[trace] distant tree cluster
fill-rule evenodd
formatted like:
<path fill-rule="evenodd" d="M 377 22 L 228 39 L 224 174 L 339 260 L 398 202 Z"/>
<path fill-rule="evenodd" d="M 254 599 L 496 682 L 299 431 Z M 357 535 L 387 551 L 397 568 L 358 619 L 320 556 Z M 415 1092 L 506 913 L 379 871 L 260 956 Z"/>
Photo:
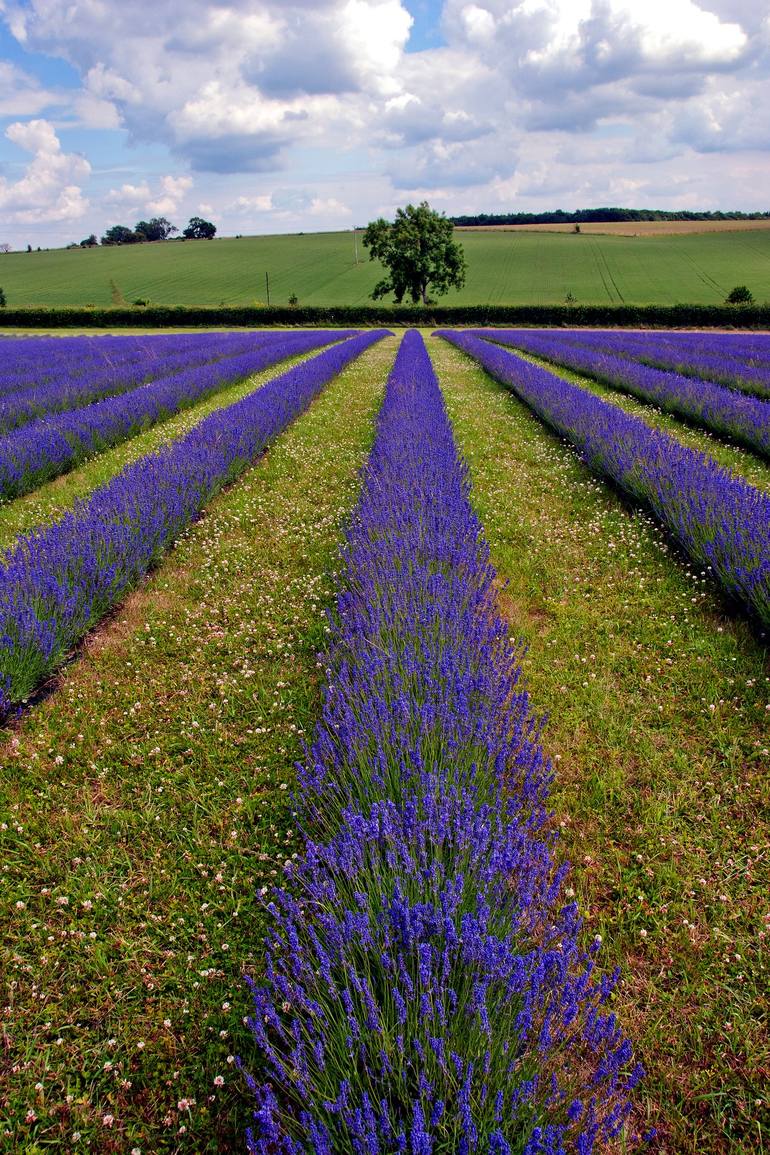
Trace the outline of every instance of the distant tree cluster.
<path fill-rule="evenodd" d="M 210 222 L 200 217 L 196 216 L 191 218 L 186 228 L 182 231 L 182 235 L 187 239 L 213 239 L 216 233 L 216 226 Z"/>
<path fill-rule="evenodd" d="M 451 217 L 452 222 L 458 226 L 560 224 L 600 223 L 638 221 L 699 221 L 760 220 L 770 218 L 770 211 L 751 212 L 731 211 L 707 211 L 635 209 L 615 207 L 600 207 L 571 211 L 557 210 L 537 213 L 519 212 L 496 214 L 484 213 Z"/>
<path fill-rule="evenodd" d="M 124 225 L 114 225 L 107 229 L 101 240 L 102 246 L 116 246 L 149 242 L 164 241 L 179 233 L 179 229 L 164 217 L 155 217 L 147 221 L 139 221 L 132 229 Z M 196 216 L 191 218 L 186 228 L 182 230 L 181 236 L 186 239 L 212 239 L 216 233 L 216 225 Z M 94 233 L 80 242 L 80 247 L 85 248 L 94 247 L 99 243 Z"/>
<path fill-rule="evenodd" d="M 124 225 L 115 225 L 109 228 L 101 238 L 102 245 L 120 245 L 167 240 L 173 234 L 179 232 L 178 228 L 163 217 L 155 217 L 148 221 L 141 220 L 131 229 Z"/>

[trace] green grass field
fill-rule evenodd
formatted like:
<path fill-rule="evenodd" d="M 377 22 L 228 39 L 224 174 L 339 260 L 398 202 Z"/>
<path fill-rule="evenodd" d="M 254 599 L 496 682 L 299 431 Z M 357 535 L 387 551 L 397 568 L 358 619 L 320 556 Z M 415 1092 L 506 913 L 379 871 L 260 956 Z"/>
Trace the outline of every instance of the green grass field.
<path fill-rule="evenodd" d="M 125 247 L 12 253 L 0 256 L 0 280 L 10 307 L 29 305 L 106 305 L 143 298 L 154 304 L 209 305 L 267 303 L 265 273 L 269 278 L 271 304 L 285 306 L 293 293 L 302 305 L 365 304 L 382 268 L 368 259 L 359 235 L 356 265 L 353 232 L 234 238 Z M 561 303 L 569 291 L 580 304 L 628 304 L 722 303 L 732 286 L 746 284 L 759 302 L 770 300 L 770 229 L 745 232 L 643 237 L 600 236 L 553 233 L 458 233 L 468 261 L 467 288 L 442 300 L 457 304 Z"/>

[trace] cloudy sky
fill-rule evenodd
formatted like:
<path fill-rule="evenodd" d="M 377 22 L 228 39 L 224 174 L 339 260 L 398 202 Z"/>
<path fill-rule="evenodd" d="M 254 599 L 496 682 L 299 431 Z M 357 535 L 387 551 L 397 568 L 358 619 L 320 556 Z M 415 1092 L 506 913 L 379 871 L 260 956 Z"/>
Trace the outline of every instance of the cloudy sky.
<path fill-rule="evenodd" d="M 0 0 L 0 243 L 57 245 L 157 214 L 181 226 L 194 214 L 214 220 L 222 234 L 351 228 L 409 201 L 425 199 L 448 213 L 584 207 L 605 204 L 653 207 L 770 209 L 770 0 L 365 0 L 239 0 L 218 4 L 194 0 Z"/>

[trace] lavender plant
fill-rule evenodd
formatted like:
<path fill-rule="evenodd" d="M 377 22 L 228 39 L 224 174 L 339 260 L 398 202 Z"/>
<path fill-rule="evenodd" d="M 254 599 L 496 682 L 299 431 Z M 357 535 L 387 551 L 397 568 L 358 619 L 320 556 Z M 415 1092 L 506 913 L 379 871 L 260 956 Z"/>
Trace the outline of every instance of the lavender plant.
<path fill-rule="evenodd" d="M 57 665 L 85 632 L 157 561 L 213 494 L 240 474 L 341 369 L 385 334 L 381 330 L 349 338 L 278 376 L 242 400 L 205 418 L 187 435 L 131 465 L 57 522 L 26 534 L 0 564 L 0 714 L 25 697 Z"/>
<path fill-rule="evenodd" d="M 307 845 L 285 888 L 272 892 L 265 986 L 252 985 L 255 1012 L 249 1021 L 263 1064 L 247 1076 L 257 1104 L 247 1144 L 252 1155 L 527 1153 L 588 1152 L 622 1131 L 629 1112 L 629 1094 L 640 1074 L 614 1016 L 605 1009 L 614 982 L 595 971 L 595 944 L 586 952 L 579 945 L 580 920 L 574 904 L 560 905 L 564 867 L 556 867 L 546 805 L 551 769 L 540 747 L 540 724 L 520 683 L 520 650 L 513 646 L 495 607 L 494 574 L 432 368 L 420 335 L 411 331 L 404 339 L 388 384 L 361 497 L 347 535 L 327 669 L 328 681 L 321 722 L 299 777 L 298 805 Z"/>
<path fill-rule="evenodd" d="M 662 369 L 672 370 L 680 374 L 717 382 L 729 388 L 770 399 L 770 340 L 767 335 L 753 334 L 686 332 L 614 332 L 582 330 L 564 332 L 564 338 L 585 345 L 606 349 L 620 356 L 633 358 Z"/>
<path fill-rule="evenodd" d="M 644 421 L 623 411 L 559 377 L 469 333 L 442 330 L 439 334 L 476 359 L 488 372 L 509 387 L 559 434 L 571 442 L 594 470 L 607 476 L 633 497 L 647 504 L 693 558 L 710 569 L 727 594 L 739 600 L 766 625 L 770 625 L 770 497 L 720 466 L 714 460 L 649 427 Z"/>
<path fill-rule="evenodd" d="M 249 374 L 258 372 L 290 356 L 308 352 L 337 339 L 338 334 L 331 331 L 311 331 L 298 333 L 276 333 L 266 340 L 262 338 L 245 351 L 177 371 L 118 396 L 113 396 L 72 411 L 46 416 L 0 437 L 0 499 L 18 496 L 67 471 L 92 454 L 115 445 Z"/>
<path fill-rule="evenodd" d="M 571 369 L 588 374 L 615 389 L 628 393 L 740 443 L 766 456 L 770 454 L 770 403 L 724 387 L 715 383 L 665 370 L 616 354 L 603 343 L 596 345 L 567 340 L 559 333 L 494 330 L 484 336 L 506 345 L 511 345 Z"/>
<path fill-rule="evenodd" d="M 146 337 L 82 337 L 5 339 L 0 347 L 4 356 L 0 373 L 0 433 L 5 433 L 46 414 L 65 411 L 125 392 L 151 380 L 200 364 L 251 350 L 264 343 L 267 337 L 261 333 L 226 333 L 169 335 L 163 334 Z"/>

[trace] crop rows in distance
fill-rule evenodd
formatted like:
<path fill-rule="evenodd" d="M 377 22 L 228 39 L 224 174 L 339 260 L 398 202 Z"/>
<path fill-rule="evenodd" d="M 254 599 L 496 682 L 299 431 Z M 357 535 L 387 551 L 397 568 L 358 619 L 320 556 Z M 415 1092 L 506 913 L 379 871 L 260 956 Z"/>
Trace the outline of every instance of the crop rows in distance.
<path fill-rule="evenodd" d="M 770 497 L 718 465 L 711 458 L 683 446 L 668 435 L 653 430 L 644 421 L 619 410 L 572 383 L 472 333 L 445 331 L 441 334 L 475 358 L 490 373 L 510 388 L 558 433 L 572 443 L 590 465 L 636 499 L 647 505 L 693 558 L 708 567 L 728 595 L 737 598 L 765 625 L 770 625 Z M 550 337 L 543 342 L 524 336 L 514 338 L 527 348 L 551 348 Z M 568 350 L 563 359 L 573 360 Z"/>
<path fill-rule="evenodd" d="M 766 391 L 756 398 L 736 384 L 748 384 L 746 376 L 734 379 L 736 387 L 729 387 L 695 374 L 696 366 L 707 367 L 698 357 L 678 362 L 684 373 L 650 364 L 643 354 L 635 356 L 621 346 L 615 351 L 612 338 L 595 337 L 586 342 L 578 335 L 493 331 L 490 336 L 504 345 L 516 345 L 526 352 L 533 353 L 552 362 L 588 375 L 622 392 L 627 392 L 668 412 L 742 444 L 766 457 L 770 455 L 770 401 L 762 398 L 770 395 L 770 364 L 761 368 L 758 374 L 768 383 L 752 382 L 753 388 Z M 711 371 L 725 378 L 732 367 L 729 359 L 715 359 Z"/>
<path fill-rule="evenodd" d="M 308 403 L 331 377 L 382 334 L 377 332 L 351 337 L 267 383 L 262 389 L 232 406 L 210 415 L 180 440 L 129 467 L 53 525 L 25 534 L 4 559 L 0 571 L 0 674 L 2 681 L 0 707 L 7 711 L 13 702 L 26 698 L 83 635 L 160 557 L 216 491 L 235 478 Z M 282 336 L 268 355 L 268 361 L 327 342 L 328 334 L 302 336 Z M 265 366 L 262 349 L 235 359 L 237 366 L 226 370 L 233 379 Z"/>
<path fill-rule="evenodd" d="M 68 373 L 79 351 L 67 349 L 63 365 L 45 384 L 22 389 L 7 407 L 8 420 L 17 424 L 0 439 L 0 500 L 32 491 L 42 483 L 69 470 L 90 455 L 122 441 L 231 384 L 292 355 L 309 352 L 330 342 L 329 332 L 281 334 L 280 338 L 232 339 L 233 334 L 217 335 L 197 350 L 195 344 L 180 350 L 177 341 L 168 352 L 169 356 L 154 367 L 152 378 L 134 388 L 136 375 L 130 364 L 112 370 L 110 395 L 102 396 L 106 383 L 102 374 L 89 375 L 78 392 L 67 389 Z M 27 400 L 34 393 L 34 406 L 24 407 L 17 399 Z M 131 384 L 126 386 L 125 371 Z"/>
<path fill-rule="evenodd" d="M 550 769 L 539 744 L 539 726 L 520 683 L 520 660 L 495 609 L 494 576 L 422 339 L 407 335 L 391 376 L 360 503 L 347 537 L 324 712 L 297 795 L 307 846 L 285 889 L 271 895 L 269 987 L 256 986 L 253 1028 L 267 1065 L 247 1075 L 259 1102 L 248 1144 L 259 1153 L 393 1150 L 590 1151 L 625 1133 L 638 1072 L 628 1043 L 607 1007 L 614 983 L 596 971 L 595 948 L 582 947 L 576 908 L 559 900 L 562 870 L 555 866 L 545 811 Z M 351 337 L 272 382 L 237 406 L 208 418 L 177 444 L 117 478 L 60 523 L 31 535 L 4 561 L 3 630 L 6 706 L 28 694 L 83 634 L 162 553 L 203 504 L 308 405 L 326 381 L 378 336 Z M 770 620 L 768 498 L 704 458 L 479 336 L 445 333 L 579 448 L 591 465 L 650 507 L 686 548 L 762 621 Z M 632 345 L 608 352 L 602 364 L 646 365 Z M 676 379 L 705 362 L 677 350 Z M 760 349 L 739 353 L 747 367 L 740 388 L 762 362 Z M 592 348 L 574 341 L 565 356 Z M 311 895 L 312 917 L 296 894 Z M 518 335 L 496 333 L 495 340 L 518 342 Z"/>

